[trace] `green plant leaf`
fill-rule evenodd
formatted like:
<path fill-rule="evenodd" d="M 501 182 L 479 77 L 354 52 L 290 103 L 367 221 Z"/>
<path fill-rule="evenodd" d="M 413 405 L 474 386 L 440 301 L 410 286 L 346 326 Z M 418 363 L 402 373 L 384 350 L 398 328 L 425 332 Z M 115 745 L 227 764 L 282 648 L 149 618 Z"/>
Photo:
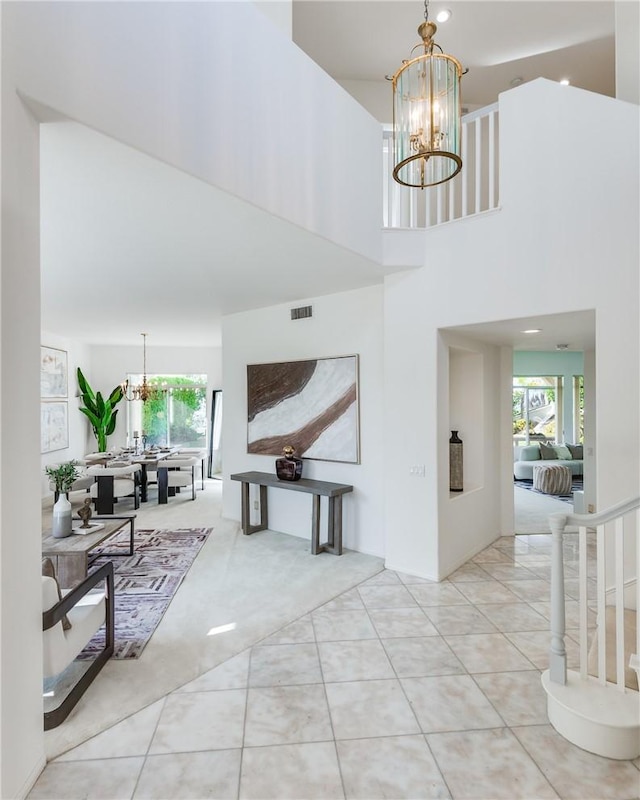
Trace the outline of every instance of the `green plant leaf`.
<path fill-rule="evenodd" d="M 112 407 L 122 400 L 123 394 L 122 387 L 123 386 L 119 385 L 114 388 L 111 394 L 108 399 L 108 404 Z"/>
<path fill-rule="evenodd" d="M 90 409 L 86 408 L 81 408 L 80 411 L 85 414 L 88 418 L 94 430 L 100 428 L 100 420 L 95 413 L 93 413 Z"/>
<path fill-rule="evenodd" d="M 77 376 L 79 387 L 83 395 L 87 395 L 93 403 L 95 400 L 95 396 L 93 391 L 82 372 L 78 366 L 77 371 Z"/>
<path fill-rule="evenodd" d="M 113 407 L 123 399 L 123 393 L 121 385 L 114 388 L 106 401 L 98 390 L 95 394 L 79 368 L 77 372 L 79 385 L 82 395 L 82 401 L 85 405 L 79 409 L 89 420 L 98 443 L 98 448 L 101 452 L 106 450 L 106 437 L 115 431 L 116 413 Z"/>
<path fill-rule="evenodd" d="M 107 436 L 111 435 L 115 429 L 117 410 L 115 410 L 112 415 L 110 423 L 106 427 L 105 432 Z"/>

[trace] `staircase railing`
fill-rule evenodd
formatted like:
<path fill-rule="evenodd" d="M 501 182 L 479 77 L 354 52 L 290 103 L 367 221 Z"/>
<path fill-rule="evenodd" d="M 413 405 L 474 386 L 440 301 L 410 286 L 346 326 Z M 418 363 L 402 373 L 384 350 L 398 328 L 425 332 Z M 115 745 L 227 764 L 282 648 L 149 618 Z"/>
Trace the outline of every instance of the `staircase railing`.
<path fill-rule="evenodd" d="M 543 684 L 547 692 L 549 720 L 563 736 L 583 748 L 611 758 L 636 758 L 640 753 L 640 705 L 636 682 L 629 688 L 640 651 L 640 617 L 637 613 L 640 603 L 640 496 L 620 503 L 595 515 L 554 513 L 549 518 L 552 535 L 551 571 L 551 639 L 548 671 L 543 674 Z M 578 527 L 579 671 L 567 670 L 564 548 L 571 547 L 565 535 L 574 532 Z M 625 640 L 625 615 L 632 615 L 635 608 L 635 632 Z M 596 627 L 589 629 L 589 617 L 596 611 Z M 607 644 L 611 636 L 615 644 L 615 655 Z M 589 648 L 597 648 L 597 661 Z"/>
<path fill-rule="evenodd" d="M 387 228 L 426 228 L 495 209 L 499 203 L 499 184 L 498 151 L 499 142 L 498 107 L 497 103 L 464 116 L 462 120 L 462 150 L 463 169 L 455 178 L 443 184 L 423 190 L 404 187 L 393 180 L 392 147 L 392 130 L 383 131 L 383 173 L 384 177 L 383 226 Z"/>

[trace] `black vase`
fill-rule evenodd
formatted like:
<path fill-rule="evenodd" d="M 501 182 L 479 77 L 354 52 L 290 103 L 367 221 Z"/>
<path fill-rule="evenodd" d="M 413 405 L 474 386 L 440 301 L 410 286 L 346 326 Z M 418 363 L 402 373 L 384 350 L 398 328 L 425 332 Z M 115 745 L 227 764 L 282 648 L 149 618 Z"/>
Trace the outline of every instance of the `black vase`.
<path fill-rule="evenodd" d="M 463 443 L 458 435 L 458 431 L 453 430 L 449 442 L 450 468 L 450 491 L 455 492 L 463 492 Z"/>
<path fill-rule="evenodd" d="M 290 449 L 292 451 L 293 448 L 285 448 L 285 454 L 283 457 L 276 459 L 276 473 L 279 480 L 292 481 L 296 481 L 300 479 L 302 475 L 303 461 L 299 458 L 294 456 L 293 452 L 286 452 Z"/>

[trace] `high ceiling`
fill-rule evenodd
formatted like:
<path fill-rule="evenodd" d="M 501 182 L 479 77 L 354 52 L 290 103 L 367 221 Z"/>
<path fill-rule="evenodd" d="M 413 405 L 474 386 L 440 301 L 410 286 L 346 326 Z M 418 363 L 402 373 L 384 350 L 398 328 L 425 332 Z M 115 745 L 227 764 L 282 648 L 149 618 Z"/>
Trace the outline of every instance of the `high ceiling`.
<path fill-rule="evenodd" d="M 614 92 L 614 3 L 553 0 L 443 0 L 429 3 L 429 19 L 434 21 L 439 10 L 448 9 L 453 13 L 447 22 L 439 24 L 435 40 L 448 53 L 453 55 L 469 70 L 462 82 L 463 104 L 483 107 L 496 101 L 499 93 L 512 88 L 512 81 L 527 81 L 540 77 L 558 81 L 566 77 L 576 87 L 612 96 Z M 397 70 L 419 39 L 417 28 L 424 18 L 424 3 L 413 0 L 293 0 L 293 40 L 336 80 L 380 81 Z"/>
<path fill-rule="evenodd" d="M 225 314 L 351 289 L 382 281 L 383 268 L 84 127 L 69 122 L 46 126 L 42 139 L 42 329 L 90 343 L 139 345 L 140 331 L 148 332 L 153 345 L 214 346 L 220 343 L 220 319 Z M 613 94 L 613 3 L 510 0 L 506 2 L 453 2 L 445 3 L 454 13 L 449 22 L 440 26 L 437 40 L 469 68 L 463 87 L 465 104 L 484 105 L 494 101 L 514 78 L 567 77 L 577 86 L 606 94 Z M 417 38 L 415 30 L 423 15 L 423 3 L 293 0 L 294 41 L 338 80 L 381 81 L 398 67 Z M 443 4 L 430 6 L 431 18 Z M 215 233 L 209 221 L 216 219 Z"/>

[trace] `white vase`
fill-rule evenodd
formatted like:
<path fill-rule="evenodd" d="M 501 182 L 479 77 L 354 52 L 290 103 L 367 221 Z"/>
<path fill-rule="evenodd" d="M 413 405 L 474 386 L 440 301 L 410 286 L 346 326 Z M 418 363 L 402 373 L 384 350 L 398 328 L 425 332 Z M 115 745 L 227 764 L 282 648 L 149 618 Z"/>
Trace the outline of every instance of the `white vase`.
<path fill-rule="evenodd" d="M 72 509 L 71 504 L 64 493 L 60 493 L 59 497 L 53 507 L 52 530 L 52 536 L 56 538 L 63 538 L 72 534 Z"/>

